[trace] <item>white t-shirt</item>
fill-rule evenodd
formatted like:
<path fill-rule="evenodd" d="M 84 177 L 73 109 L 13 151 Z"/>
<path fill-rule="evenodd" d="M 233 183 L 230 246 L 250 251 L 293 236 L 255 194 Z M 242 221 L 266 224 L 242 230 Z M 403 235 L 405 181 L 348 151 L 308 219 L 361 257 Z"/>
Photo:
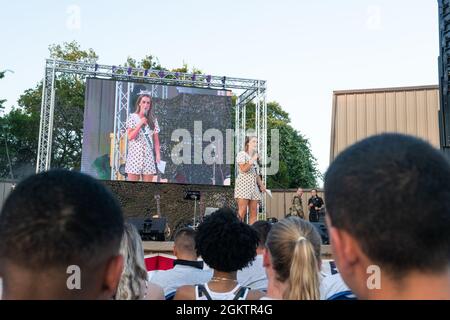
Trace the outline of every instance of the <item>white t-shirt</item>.
<path fill-rule="evenodd" d="M 178 288 L 184 285 L 189 285 L 202 284 L 207 282 L 211 279 L 212 275 L 212 270 L 199 269 L 191 266 L 181 265 L 176 264 L 172 269 L 167 270 L 163 270 L 155 272 L 151 278 L 151 282 L 157 284 L 163 288 L 165 296 L 175 292 Z"/>
<path fill-rule="evenodd" d="M 321 277 L 320 290 L 321 300 L 353 300 L 357 298 L 351 291 L 345 283 L 339 273 L 336 274 L 324 276 Z"/>
<path fill-rule="evenodd" d="M 243 286 L 249 287 L 253 290 L 262 290 L 266 291 L 268 284 L 267 276 L 265 270 L 263 266 L 263 255 L 257 255 L 255 259 L 252 264 L 245 268 L 237 272 L 237 279 L 239 283 Z"/>

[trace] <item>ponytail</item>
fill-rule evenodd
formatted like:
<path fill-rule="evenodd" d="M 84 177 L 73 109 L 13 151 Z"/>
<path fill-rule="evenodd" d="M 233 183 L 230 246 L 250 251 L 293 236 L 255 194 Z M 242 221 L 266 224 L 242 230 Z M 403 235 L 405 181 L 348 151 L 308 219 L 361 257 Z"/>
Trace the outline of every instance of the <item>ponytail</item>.
<path fill-rule="evenodd" d="M 290 275 L 288 279 L 288 288 L 284 294 L 284 299 L 289 300 L 320 300 L 319 281 L 319 276 L 318 263 L 313 246 L 306 238 L 300 237 L 296 242 L 290 267 Z"/>
<path fill-rule="evenodd" d="M 320 300 L 320 288 L 319 272 L 321 241 L 320 235 L 311 223 L 297 217 L 292 216 L 276 223 L 271 229 L 266 242 L 266 246 L 270 254 L 272 263 L 272 267 L 275 272 L 276 280 L 286 284 L 286 288 L 283 293 L 282 298 L 288 300 Z"/>

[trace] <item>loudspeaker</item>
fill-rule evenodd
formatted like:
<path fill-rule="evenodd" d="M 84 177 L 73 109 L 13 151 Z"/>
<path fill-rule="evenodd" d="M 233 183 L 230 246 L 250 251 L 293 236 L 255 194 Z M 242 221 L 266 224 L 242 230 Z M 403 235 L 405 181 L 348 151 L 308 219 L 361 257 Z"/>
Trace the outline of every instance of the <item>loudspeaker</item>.
<path fill-rule="evenodd" d="M 322 244 L 327 245 L 330 243 L 329 238 L 329 236 L 326 224 L 321 222 L 311 222 L 312 224 L 320 234 L 322 240 Z"/>
<path fill-rule="evenodd" d="M 166 218 L 128 218 L 127 221 L 128 222 L 135 226 L 139 233 L 143 241 L 165 241 L 165 231 L 167 222 Z"/>

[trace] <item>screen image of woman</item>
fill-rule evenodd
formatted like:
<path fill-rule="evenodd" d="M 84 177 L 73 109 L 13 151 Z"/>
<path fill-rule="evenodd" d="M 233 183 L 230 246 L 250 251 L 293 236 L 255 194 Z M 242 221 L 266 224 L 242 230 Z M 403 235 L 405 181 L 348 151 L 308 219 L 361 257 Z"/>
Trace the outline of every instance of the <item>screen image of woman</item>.
<path fill-rule="evenodd" d="M 128 149 L 125 170 L 128 181 L 140 181 L 151 182 L 155 180 L 157 172 L 157 165 L 160 161 L 160 148 L 159 135 L 160 129 L 156 118 L 152 109 L 152 99 L 150 95 L 146 94 L 140 94 L 136 102 L 135 112 L 130 114 L 127 120 L 126 127 L 127 127 Z"/>

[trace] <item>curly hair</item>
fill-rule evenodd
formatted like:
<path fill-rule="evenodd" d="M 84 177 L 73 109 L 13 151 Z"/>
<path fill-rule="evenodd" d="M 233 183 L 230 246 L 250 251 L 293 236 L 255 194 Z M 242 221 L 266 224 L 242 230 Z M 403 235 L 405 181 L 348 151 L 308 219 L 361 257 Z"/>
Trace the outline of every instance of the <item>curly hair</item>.
<path fill-rule="evenodd" d="M 259 241 L 257 232 L 248 225 L 240 221 L 235 212 L 228 208 L 223 208 L 218 210 L 205 219 L 205 221 L 199 225 L 195 239 L 197 252 L 202 258 L 207 265 L 216 270 L 223 272 L 234 272 L 242 269 L 246 267 L 255 259 L 256 251 Z"/>

